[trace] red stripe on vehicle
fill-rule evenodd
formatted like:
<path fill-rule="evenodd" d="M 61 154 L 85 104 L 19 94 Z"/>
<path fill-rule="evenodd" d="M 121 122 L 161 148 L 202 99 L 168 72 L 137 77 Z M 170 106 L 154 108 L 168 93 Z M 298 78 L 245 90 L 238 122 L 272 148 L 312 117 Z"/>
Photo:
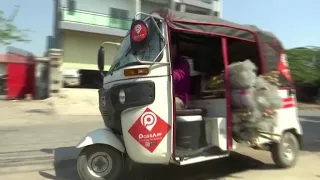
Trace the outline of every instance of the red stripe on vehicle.
<path fill-rule="evenodd" d="M 281 107 L 284 108 L 290 108 L 295 107 L 295 104 L 291 103 L 293 104 L 285 104 Z"/>
<path fill-rule="evenodd" d="M 294 100 L 294 98 L 292 97 L 286 97 L 288 98 L 283 98 L 282 102 L 283 101 L 285 103 L 293 102 Z"/>
<path fill-rule="evenodd" d="M 282 101 L 282 108 L 290 108 L 295 107 L 295 102 L 293 97 L 289 97 L 287 98 L 283 98 Z"/>

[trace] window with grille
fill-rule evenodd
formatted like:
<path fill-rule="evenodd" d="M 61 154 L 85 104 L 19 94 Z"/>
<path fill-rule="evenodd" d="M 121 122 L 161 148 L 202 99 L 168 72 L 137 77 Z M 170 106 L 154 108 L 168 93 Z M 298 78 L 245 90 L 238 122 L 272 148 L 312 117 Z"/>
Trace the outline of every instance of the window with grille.
<path fill-rule="evenodd" d="M 129 11 L 127 10 L 115 8 L 110 8 L 110 16 L 111 14 L 110 20 L 111 26 L 114 27 L 122 29 L 127 29 L 127 24 L 129 17 Z"/>
<path fill-rule="evenodd" d="M 116 8 L 110 8 L 110 13 L 112 17 L 120 19 L 128 19 L 129 17 L 129 12 L 130 11 Z"/>

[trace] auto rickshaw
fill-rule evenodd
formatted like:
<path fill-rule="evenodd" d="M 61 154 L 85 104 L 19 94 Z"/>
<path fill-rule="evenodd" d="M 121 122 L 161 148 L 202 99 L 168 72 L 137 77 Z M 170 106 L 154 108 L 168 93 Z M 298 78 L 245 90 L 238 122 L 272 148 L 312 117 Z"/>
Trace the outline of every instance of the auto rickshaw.
<path fill-rule="evenodd" d="M 111 67 L 107 73 L 104 72 L 104 45 L 117 43 L 105 42 L 98 51 L 98 67 L 103 77 L 103 86 L 99 91 L 99 108 L 106 127 L 92 132 L 82 139 L 76 147 L 82 149 L 77 161 L 78 172 L 82 180 L 93 180 L 100 179 L 113 180 L 118 179 L 127 167 L 127 159 L 140 164 L 153 164 L 166 165 L 173 164 L 182 166 L 226 157 L 237 147 L 233 137 L 232 126 L 232 114 L 231 97 L 228 76 L 228 65 L 239 59 L 251 59 L 259 69 L 257 73 L 262 74 L 275 70 L 279 71 L 281 84 L 278 90 L 279 95 L 283 98 L 283 107 L 279 110 L 277 118 L 278 122 L 272 133 L 268 132 L 250 147 L 271 151 L 273 159 L 277 166 L 281 168 L 287 168 L 295 165 L 302 139 L 302 130 L 298 120 L 295 93 L 283 48 L 280 42 L 273 34 L 261 30 L 254 26 L 237 24 L 216 17 L 178 12 L 167 9 L 162 9 L 149 14 L 139 12 L 133 20 L 131 28 L 121 43 Z M 180 43 L 181 54 L 192 57 L 194 65 L 190 66 L 192 71 L 213 75 L 223 72 L 224 76 L 224 89 L 222 95 L 208 95 L 201 86 L 201 76 L 196 73 L 191 73 L 190 81 L 191 85 L 189 107 L 185 109 L 175 109 L 175 103 L 170 48 L 173 37 Z"/>

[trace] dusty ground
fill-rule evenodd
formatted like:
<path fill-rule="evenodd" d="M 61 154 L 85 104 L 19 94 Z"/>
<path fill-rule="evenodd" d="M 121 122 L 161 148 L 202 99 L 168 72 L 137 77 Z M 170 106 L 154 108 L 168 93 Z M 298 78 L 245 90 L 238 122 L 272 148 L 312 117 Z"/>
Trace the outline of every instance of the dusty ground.
<path fill-rule="evenodd" d="M 22 125 L 17 121 L 13 124 L 4 124 L 0 122 L 0 179 L 7 180 L 79 180 L 76 170 L 76 160 L 79 150 L 74 147 L 85 134 L 93 130 L 103 126 L 100 116 L 89 116 L 85 117 L 77 116 L 61 116 L 61 120 L 51 119 L 46 119 L 46 122 L 32 123 L 33 119 L 26 118 L 25 122 L 30 122 Z M 272 161 L 268 152 L 254 150 L 242 147 L 228 159 L 217 160 L 199 164 L 181 167 L 171 166 L 142 166 L 128 178 L 123 180 L 214 180 L 221 177 L 225 180 L 245 179 L 246 180 L 267 180 L 271 179 L 294 180 L 306 179 L 311 180 L 319 180 L 320 152 L 320 138 L 319 134 L 320 122 L 319 118 L 316 120 L 304 117 L 302 125 L 306 134 L 305 138 L 308 140 L 300 155 L 299 161 L 296 167 L 288 170 L 282 170 L 276 169 Z M 142 176 L 145 179 L 138 179 Z"/>
<path fill-rule="evenodd" d="M 64 115 L 100 115 L 99 109 L 98 90 L 94 89 L 69 89 L 65 88 L 67 89 L 63 89 L 61 95 L 57 97 L 53 97 L 49 99 L 54 105 L 55 110 L 57 114 Z"/>
<path fill-rule="evenodd" d="M 312 103 L 298 103 L 298 108 L 302 110 L 320 110 L 320 104 Z"/>
<path fill-rule="evenodd" d="M 81 115 L 87 116 L 88 115 L 100 115 L 98 105 L 98 91 L 95 89 L 63 89 L 61 93 L 57 96 L 54 96 L 44 100 L 0 100 L 0 114 L 10 112 L 10 116 L 6 116 L 5 121 L 10 121 L 14 119 L 23 119 L 25 113 L 29 113 L 28 116 L 32 116 L 33 118 L 38 119 L 44 118 L 48 116 Z M 36 114 L 36 116 L 32 115 Z M 1 119 L 2 121 L 5 119 Z"/>

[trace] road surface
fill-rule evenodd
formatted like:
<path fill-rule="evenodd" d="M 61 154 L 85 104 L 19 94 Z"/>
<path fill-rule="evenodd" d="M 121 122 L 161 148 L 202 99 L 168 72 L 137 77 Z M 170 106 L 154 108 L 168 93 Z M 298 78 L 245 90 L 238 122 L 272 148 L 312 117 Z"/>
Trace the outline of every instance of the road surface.
<path fill-rule="evenodd" d="M 66 116 L 56 121 L 48 119 L 29 121 L 23 121 L 23 123 L 0 123 L 0 179 L 11 180 L 46 180 L 50 179 L 65 180 L 78 180 L 77 173 L 75 167 L 75 159 L 79 153 L 74 147 L 81 138 L 87 133 L 97 128 L 103 127 L 103 123 L 99 116 Z M 286 180 L 304 179 L 313 180 L 320 180 L 320 173 L 319 169 L 320 165 L 320 113 L 309 112 L 301 113 L 301 121 L 304 129 L 305 137 L 305 146 L 301 154 L 297 167 L 289 170 L 276 170 L 272 163 L 269 153 L 242 148 L 239 151 L 245 155 L 234 153 L 231 158 L 208 162 L 207 163 L 183 167 L 149 167 L 147 172 L 143 173 L 148 180 L 212 180 L 216 178 L 222 177 L 229 180 L 236 179 L 259 179 L 263 180 L 272 178 Z M 129 180 L 136 180 L 132 175 Z M 138 172 L 134 175 L 138 176 L 142 174 Z"/>

